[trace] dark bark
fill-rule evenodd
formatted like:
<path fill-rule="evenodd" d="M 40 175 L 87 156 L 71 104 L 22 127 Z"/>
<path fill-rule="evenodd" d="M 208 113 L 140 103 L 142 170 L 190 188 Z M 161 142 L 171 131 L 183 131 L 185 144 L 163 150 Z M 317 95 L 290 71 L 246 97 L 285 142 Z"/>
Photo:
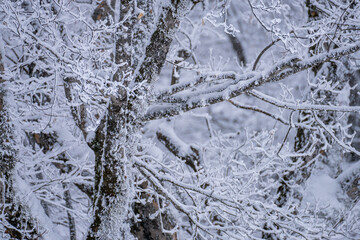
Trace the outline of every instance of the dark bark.
<path fill-rule="evenodd" d="M 136 99 L 130 99 L 125 90 L 120 88 L 118 96 L 111 96 L 111 102 L 108 108 L 107 113 L 97 130 L 95 138 L 89 145 L 94 151 L 95 155 L 95 184 L 94 193 L 95 216 L 88 235 L 88 239 L 94 239 L 102 237 L 101 228 L 104 227 L 104 222 L 112 221 L 109 218 L 111 209 L 116 202 L 122 201 L 127 192 L 122 190 L 124 183 L 124 162 L 127 158 L 123 144 L 136 126 L 132 126 L 131 120 L 127 113 L 132 109 L 132 105 Z M 173 1 L 171 5 L 163 9 L 154 33 L 152 34 L 150 43 L 145 50 L 145 59 L 141 64 L 139 68 L 139 74 L 136 78 L 138 82 L 143 81 L 152 82 L 155 77 L 159 74 L 165 60 L 175 31 L 183 14 L 178 12 L 184 10 L 187 6 L 185 1 Z M 120 21 L 124 21 L 124 16 L 131 14 L 119 28 L 115 40 L 116 51 L 114 55 L 114 62 L 120 66 L 114 75 L 113 82 L 122 82 L 126 87 L 131 80 L 127 77 L 132 75 L 138 63 L 131 50 L 140 46 L 131 46 L 135 43 L 138 43 L 136 38 L 143 33 L 136 33 L 136 25 L 142 17 L 134 16 L 134 1 L 121 1 L 120 8 Z M 94 20 L 104 19 L 104 15 L 109 14 L 114 15 L 110 12 L 109 7 L 101 3 L 93 15 Z M 152 212 L 152 208 L 146 210 L 140 207 L 134 209 L 137 211 L 145 212 L 147 216 Z M 114 0 L 111 4 L 115 7 Z M 150 231 L 158 231 L 155 228 Z M 116 153 L 113 149 L 117 149 Z M 144 2 L 149 6 L 149 3 Z M 138 5 L 142 3 L 141 0 Z"/>
<path fill-rule="evenodd" d="M 229 40 L 235 53 L 238 60 L 241 65 L 245 66 L 247 62 L 246 59 L 246 54 L 244 50 L 243 45 L 240 40 L 236 35 L 228 34 L 227 35 Z M 237 19 L 236 14 L 237 16 L 236 8 L 233 7 L 235 6 L 231 6 L 228 10 L 228 12 L 227 12 L 230 17 L 234 19 Z M 237 21 L 237 26 L 235 27 L 241 28 L 241 24 L 240 21 Z"/>
<path fill-rule="evenodd" d="M 157 130 L 156 134 L 159 141 L 164 144 L 167 149 L 177 157 L 185 161 L 185 164 L 189 166 L 194 172 L 197 172 L 200 167 L 200 149 L 194 146 L 189 145 L 183 142 L 178 137 L 174 137 L 177 139 L 174 139 L 173 134 L 176 134 L 174 133 L 169 133 L 168 130 L 162 129 L 158 131 Z M 180 145 L 186 146 L 186 149 L 181 149 L 184 148 Z M 182 152 L 181 150 L 186 150 L 186 152 Z"/>
<path fill-rule="evenodd" d="M 181 63 L 181 62 L 186 60 L 187 59 L 191 56 L 191 53 L 184 49 L 182 49 L 178 51 L 178 57 L 179 59 L 175 61 L 175 63 L 173 67 L 172 74 L 171 85 L 173 85 L 179 83 L 179 82 L 181 67 L 177 66 L 177 64 Z"/>
<path fill-rule="evenodd" d="M 246 64 L 246 59 L 244 50 L 242 45 L 240 41 L 237 37 L 232 35 L 228 35 L 228 37 L 230 41 L 238 59 L 239 63 L 245 66 Z"/>
<path fill-rule="evenodd" d="M 84 193 L 88 196 L 90 200 L 93 200 L 94 194 L 94 188 L 93 184 L 84 184 L 74 183 L 74 184 L 80 191 Z"/>
<path fill-rule="evenodd" d="M 360 171 L 357 169 L 353 169 L 351 174 L 340 180 L 341 185 L 343 190 L 351 200 L 356 201 L 360 200 Z M 360 76 L 360 70 L 359 70 L 346 74 L 346 76 L 349 80 L 349 84 L 352 89 L 350 90 L 349 101 L 349 106 L 360 106 L 360 88 L 359 84 Z M 350 113 L 348 120 L 348 123 L 352 125 L 349 129 L 349 133 L 354 135 L 352 143 L 352 147 L 359 151 L 360 149 L 360 122 L 359 113 Z M 347 161 L 352 163 L 356 162 L 360 160 L 360 156 L 352 152 L 345 154 L 345 156 Z"/>
<path fill-rule="evenodd" d="M 86 239 L 101 239 L 109 237 L 111 234 L 108 224 L 112 221 L 116 221 L 118 219 L 111 219 L 113 209 L 119 204 L 128 204 L 121 201 L 125 198 L 127 193 L 124 184 L 124 166 L 126 159 L 124 146 L 120 146 L 126 142 L 126 113 L 128 109 L 128 96 L 125 90 L 120 88 L 117 96 L 112 96 L 107 111 L 98 128 L 94 140 L 89 145 L 95 153 L 95 164 L 94 203 L 94 216 Z M 121 25 L 118 29 L 117 38 L 115 43 L 116 49 L 114 60 L 115 64 L 127 63 L 119 68 L 112 78 L 114 82 L 124 81 L 125 72 L 131 65 L 131 38 L 134 21 L 133 16 L 123 23 L 127 30 L 124 33 Z M 127 1 L 125 0 L 120 2 L 120 22 L 126 14 L 132 14 L 134 1 Z M 115 1 L 113 1 L 113 7 L 115 7 Z M 116 231 L 122 231 L 120 228 Z M 124 48 L 127 44 L 128 48 Z"/>
<path fill-rule="evenodd" d="M 112 221 L 109 217 L 113 216 L 111 212 L 116 205 L 121 203 L 126 197 L 127 192 L 124 185 L 125 182 L 124 167 L 126 159 L 124 146 L 120 145 L 125 143 L 125 129 L 126 117 L 124 113 L 127 107 L 127 97 L 125 91 L 120 99 L 113 100 L 109 106 L 107 115 L 102 123 L 104 127 L 99 128 L 92 146 L 95 153 L 95 181 L 94 210 L 95 208 L 94 218 L 88 234 L 87 239 L 101 239 L 102 234 L 107 234 L 105 228 L 109 226 L 103 226 Z"/>
<path fill-rule="evenodd" d="M 67 213 L 69 224 L 69 232 L 70 240 L 76 240 L 76 229 L 75 220 L 70 211 L 67 211 Z M 73 209 L 71 200 L 71 196 L 69 186 L 69 184 L 63 184 L 64 192 L 64 194 L 65 206 L 70 209 Z"/>
<path fill-rule="evenodd" d="M 133 210 L 134 208 L 134 213 L 140 216 L 139 221 L 133 223 L 131 229 L 131 233 L 140 240 L 177 240 L 177 234 L 162 233 L 162 227 L 168 230 L 170 230 L 175 227 L 171 220 L 171 215 L 165 212 L 155 217 L 150 217 L 159 210 L 159 206 L 158 202 L 154 199 L 153 200 L 149 194 L 143 192 L 139 197 L 141 200 L 147 200 L 145 204 L 138 202 L 134 203 Z M 144 182 L 140 187 L 144 189 L 144 190 L 148 188 L 149 182 Z M 163 226 L 161 226 L 160 217 L 162 222 Z"/>
<path fill-rule="evenodd" d="M 70 240 L 76 240 L 76 226 L 75 219 L 73 215 L 70 211 L 67 210 L 68 223 L 69 227 L 69 232 Z M 64 197 L 65 205 L 67 209 L 73 209 L 72 201 L 73 201 L 71 196 L 70 189 L 71 184 L 69 183 L 63 183 L 62 186 L 63 184 L 64 194 L 63 192 Z M 63 160 L 65 162 L 62 164 L 55 164 L 55 166 L 59 168 L 60 172 L 60 174 L 67 174 L 71 172 L 72 170 L 72 166 L 66 163 L 68 159 L 64 153 L 59 156 L 59 160 Z"/>
<path fill-rule="evenodd" d="M 131 80 L 127 77 L 131 76 L 135 69 L 134 67 L 133 54 L 133 41 L 134 41 L 133 37 L 134 29 L 138 21 L 137 17 L 134 12 L 135 2 L 132 0 L 122 0 L 120 4 L 120 17 L 119 22 L 124 21 L 117 30 L 116 37 L 115 47 L 116 49 L 114 62 L 117 64 L 123 64 L 118 67 L 117 71 L 114 75 L 113 81 L 118 82 L 123 82 L 126 87 Z M 129 17 L 125 20 L 126 15 Z"/>
<path fill-rule="evenodd" d="M 155 31 L 152 35 L 150 40 L 150 44 L 146 48 L 145 58 L 139 69 L 139 73 L 135 80 L 136 82 L 140 82 L 145 81 L 149 83 L 155 81 L 160 72 L 162 68 L 164 63 L 175 33 L 179 26 L 181 18 L 186 15 L 192 5 L 191 1 L 187 0 L 172 0 L 172 4 L 163 9 L 160 17 Z"/>
<path fill-rule="evenodd" d="M 88 233 L 87 239 L 101 239 L 110 236 L 118 236 L 125 233 L 123 229 L 117 229 L 118 233 L 110 233 L 111 229 L 106 225 L 110 224 L 114 221 L 126 221 L 129 219 L 111 219 L 115 216 L 112 210 L 122 207 L 121 211 L 126 211 L 127 207 L 126 196 L 128 193 L 125 186 L 126 178 L 124 170 L 127 159 L 125 143 L 131 136 L 136 127 L 128 114 L 131 110 L 137 96 L 129 97 L 125 89 L 120 87 L 117 96 L 111 96 L 111 101 L 108 106 L 107 113 L 97 130 L 95 138 L 89 145 L 93 150 L 95 154 L 94 218 Z M 164 62 L 172 40 L 172 35 L 178 26 L 181 16 L 177 11 L 183 7 L 184 1 L 174 1 L 173 5 L 163 10 L 155 31 L 151 37 L 150 43 L 146 49 L 146 57 L 140 68 L 136 82 L 145 81 L 150 82 L 159 74 Z M 123 24 L 124 28 L 120 26 L 116 35 L 116 39 L 115 43 L 116 49 L 114 62 L 120 66 L 113 78 L 113 82 L 122 82 L 126 87 L 130 80 L 127 76 L 131 76 L 134 70 L 134 64 L 137 64 L 132 55 L 132 47 L 138 48 L 140 46 L 131 46 L 137 40 L 132 37 L 140 16 L 134 16 L 134 1 L 121 1 L 120 8 L 120 22 L 127 13 L 131 15 Z M 126 216 L 126 213 L 118 213 Z M 152 212 L 147 210 L 144 212 Z"/>
<path fill-rule="evenodd" d="M 16 150 L 11 146 L 14 146 L 12 128 L 8 114 L 5 108 L 5 92 L 2 79 L 0 77 L 0 202 L 0 211 L 4 213 L 4 219 L 0 219 L 1 220 L 0 224 L 4 225 L 5 233 L 12 239 L 37 239 L 41 237 L 36 228 L 32 218 L 26 215 L 24 208 L 21 204 L 15 197 L 15 191 L 13 186 L 14 182 L 14 169 L 16 162 Z M 2 62 L 2 56 L 0 53 L 0 73 L 3 73 L 4 69 Z"/>
<path fill-rule="evenodd" d="M 87 136 L 86 127 L 86 107 L 84 103 L 79 106 L 75 107 L 76 106 L 70 106 L 70 110 L 74 121 L 77 127 L 82 131 L 85 140 Z M 72 92 L 71 91 L 73 82 L 74 83 L 78 83 L 77 79 L 71 78 L 65 78 L 64 81 L 64 91 L 66 98 L 70 104 L 73 100 Z"/>
<path fill-rule="evenodd" d="M 351 106 L 360 106 L 360 70 L 358 70 L 353 73 L 348 74 L 349 80 L 349 85 L 354 88 L 350 89 L 349 104 Z M 360 151 L 360 119 L 358 113 L 350 113 L 348 120 L 348 123 L 351 124 L 350 131 L 351 134 L 355 134 L 352 142 L 352 146 L 359 151 Z M 360 156 L 357 155 L 353 153 L 348 153 L 346 158 L 350 161 L 354 162 L 359 160 Z"/>
<path fill-rule="evenodd" d="M 100 20 L 105 21 L 107 20 L 107 23 L 110 24 L 109 18 L 114 16 L 114 12 L 111 10 L 114 9 L 115 3 L 116 0 L 112 0 L 111 3 L 111 8 L 108 4 L 106 0 L 101 1 L 94 11 L 92 15 L 92 18 L 95 22 Z"/>

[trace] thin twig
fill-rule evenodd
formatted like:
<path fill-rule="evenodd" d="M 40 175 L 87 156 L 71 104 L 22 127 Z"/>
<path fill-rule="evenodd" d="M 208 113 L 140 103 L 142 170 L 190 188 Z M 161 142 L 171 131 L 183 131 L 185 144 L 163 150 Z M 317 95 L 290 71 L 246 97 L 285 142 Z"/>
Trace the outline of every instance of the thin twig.
<path fill-rule="evenodd" d="M 279 155 L 283 147 L 284 146 L 290 132 L 293 126 L 291 125 L 293 125 L 292 122 L 292 116 L 294 112 L 293 110 L 290 114 L 289 121 L 289 127 L 285 136 L 283 140 L 282 144 L 279 149 L 277 153 L 277 155 Z"/>
<path fill-rule="evenodd" d="M 234 100 L 229 100 L 227 101 L 233 105 L 238 108 L 250 110 L 258 112 L 268 116 L 286 125 L 289 125 L 289 123 L 284 120 L 284 119 L 279 116 L 277 116 L 259 108 L 251 106 L 246 105 L 242 105 L 238 103 L 233 101 Z"/>
<path fill-rule="evenodd" d="M 259 61 L 263 54 L 277 42 L 281 40 L 280 39 L 276 39 L 278 40 L 275 40 L 265 47 L 260 53 L 256 59 L 253 66 L 252 70 L 255 71 L 256 69 L 256 67 Z"/>

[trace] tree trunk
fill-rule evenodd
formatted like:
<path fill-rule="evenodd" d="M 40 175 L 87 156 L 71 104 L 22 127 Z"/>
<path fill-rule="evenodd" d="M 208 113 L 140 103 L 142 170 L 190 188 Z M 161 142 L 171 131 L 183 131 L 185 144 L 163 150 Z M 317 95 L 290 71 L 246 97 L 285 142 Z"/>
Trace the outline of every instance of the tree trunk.
<path fill-rule="evenodd" d="M 350 87 L 354 87 L 350 90 L 349 102 L 349 106 L 360 106 L 360 94 L 359 96 L 360 88 L 360 69 L 349 75 L 349 83 Z M 351 134 L 354 134 L 354 139 L 353 137 L 352 145 L 356 150 L 360 151 L 360 119 L 357 115 L 357 113 L 350 113 L 348 120 L 348 123 L 351 124 L 350 131 Z M 352 162 L 358 161 L 360 158 L 359 156 L 353 153 L 348 153 L 347 155 L 347 159 Z"/>
<path fill-rule="evenodd" d="M 119 87 L 117 94 L 110 97 L 110 102 L 105 116 L 96 133 L 95 140 L 89 145 L 95 153 L 95 183 L 94 206 L 94 218 L 88 234 L 87 239 L 111 239 L 128 238 L 130 223 L 128 215 L 129 207 L 129 200 L 132 196 L 125 173 L 130 149 L 126 149 L 126 142 L 131 142 L 136 127 L 128 113 L 133 110 L 133 105 L 135 105 L 136 99 L 130 97 L 124 87 Z M 155 30 L 151 37 L 150 43 L 144 52 L 146 57 L 139 67 L 139 75 L 135 78 L 137 82 L 147 81 L 149 83 L 154 81 L 159 73 L 163 65 L 172 40 L 172 37 L 178 26 L 180 19 L 183 15 L 182 10 L 188 6 L 184 2 L 191 3 L 188 1 L 173 1 L 171 5 L 163 9 Z M 118 36 L 115 42 L 116 49 L 114 61 L 120 66 L 114 75 L 113 82 L 118 82 L 123 84 L 123 86 L 127 86 L 133 82 L 134 64 L 138 64 L 138 59 L 134 59 L 130 50 L 131 46 L 138 50 L 144 46 L 132 46 L 132 44 L 142 44 L 138 39 L 133 39 L 137 24 L 140 17 L 134 15 L 134 1 L 121 1 L 120 6 L 120 22 L 128 13 L 131 16 L 123 23 L 127 30 Z M 151 6 L 151 1 L 145 2 L 140 1 L 136 4 L 145 4 L 144 8 Z M 114 8 L 116 7 L 114 0 L 112 3 Z M 119 26 L 118 31 L 122 31 Z"/>
<path fill-rule="evenodd" d="M 125 168 L 127 159 L 125 146 L 127 135 L 132 133 L 126 131 L 126 117 L 124 113 L 127 106 L 127 96 L 123 95 L 117 102 L 112 101 L 108 108 L 108 112 L 103 122 L 103 126 L 98 131 L 93 145 L 93 149 L 95 153 L 95 183 L 94 206 L 95 210 L 94 217 L 87 239 L 126 239 L 126 233 L 129 232 L 128 205 L 128 200 L 131 196 L 125 175 Z"/>
<path fill-rule="evenodd" d="M 15 175 L 14 170 L 17 159 L 16 150 L 12 147 L 15 145 L 14 141 L 12 128 L 6 107 L 6 103 L 5 99 L 6 93 L 4 85 L 4 81 L 0 78 L 0 231 L 4 231 L 12 239 L 38 239 L 40 236 L 32 218 L 26 215 L 26 211 L 24 211 L 24 206 L 15 198 L 14 181 L 14 177 Z M 2 56 L 0 52 L 0 73 L 4 72 L 4 66 L 2 62 Z"/>

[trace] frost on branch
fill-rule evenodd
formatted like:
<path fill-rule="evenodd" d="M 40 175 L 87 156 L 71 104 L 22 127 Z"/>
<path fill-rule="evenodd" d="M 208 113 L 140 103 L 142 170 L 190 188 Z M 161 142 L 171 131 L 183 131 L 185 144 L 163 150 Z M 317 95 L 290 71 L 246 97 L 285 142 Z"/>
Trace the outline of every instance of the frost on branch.
<path fill-rule="evenodd" d="M 24 0 L 20 1 L 0 0 L 0 91 L 0 141 L 1 175 L 0 234 L 9 239 L 169 239 L 359 239 L 359 178 L 358 117 L 360 109 L 358 95 L 360 35 L 359 26 L 360 7 L 357 1 L 343 0 L 324 1 L 256 0 L 241 1 L 175 0 L 126 0 L 96 1 Z"/>

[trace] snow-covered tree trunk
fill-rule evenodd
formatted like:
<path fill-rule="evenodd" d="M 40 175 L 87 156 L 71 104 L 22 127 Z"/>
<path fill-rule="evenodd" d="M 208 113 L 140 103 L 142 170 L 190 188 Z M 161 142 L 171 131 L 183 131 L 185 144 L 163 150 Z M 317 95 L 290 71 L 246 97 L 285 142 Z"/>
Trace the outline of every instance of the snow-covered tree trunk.
<path fill-rule="evenodd" d="M 114 16 L 120 16 L 119 21 L 125 21 L 116 34 L 114 60 L 119 67 L 113 78 L 114 85 L 118 84 L 118 91 L 111 96 L 107 111 L 101 123 L 96 132 L 94 140 L 89 144 L 95 154 L 95 171 L 94 218 L 87 239 L 118 238 L 130 238 L 130 220 L 129 215 L 130 201 L 133 196 L 129 183 L 130 179 L 125 177 L 126 167 L 129 163 L 132 154 L 129 148 L 139 126 L 133 114 L 139 114 L 138 109 L 144 106 L 137 106 L 137 102 L 157 78 L 164 63 L 175 32 L 179 26 L 180 20 L 189 9 L 191 1 L 183 0 L 181 1 L 174 1 L 162 7 L 160 15 L 155 23 L 155 29 L 148 40 L 135 38 L 141 36 L 137 31 L 139 21 L 145 13 L 139 11 L 138 7 L 142 6 L 142 8 L 151 12 L 152 1 L 122 1 L 118 4 L 114 1 L 112 6 L 115 10 Z M 145 82 L 145 88 L 141 87 L 135 94 L 127 91 L 126 87 Z M 149 43 L 143 52 L 144 56 L 134 56 L 134 49 L 141 51 L 147 41 Z M 147 25 L 144 31 L 151 31 Z M 135 68 L 139 69 L 137 75 Z M 120 6 L 120 10 L 115 9 Z"/>
<path fill-rule="evenodd" d="M 108 108 L 108 112 L 103 123 L 103 129 L 97 132 L 94 142 L 92 146 L 95 153 L 95 183 L 94 206 L 95 210 L 93 222 L 91 225 L 89 234 L 87 239 L 98 239 L 125 238 L 129 228 L 128 209 L 131 196 L 129 186 L 125 177 L 125 167 L 127 159 L 127 153 L 124 147 L 128 133 L 125 129 L 126 117 L 124 113 L 124 108 L 126 108 L 126 96 L 121 96 L 125 98 L 117 101 L 112 101 Z"/>
<path fill-rule="evenodd" d="M 360 105 L 360 83 L 359 85 L 360 79 L 360 70 L 358 70 L 354 72 L 347 75 L 349 79 L 349 84 L 352 89 L 350 90 L 349 101 L 349 105 L 352 106 L 356 106 Z M 350 129 L 351 133 L 354 134 L 354 139 L 353 137 L 352 145 L 355 149 L 360 150 L 360 119 L 356 114 L 352 113 L 350 113 L 348 121 L 348 123 L 352 125 Z M 356 161 L 360 160 L 359 156 L 353 153 L 348 153 L 348 157 L 350 161 Z"/>
<path fill-rule="evenodd" d="M 15 168 L 18 158 L 16 149 L 14 148 L 15 144 L 13 126 L 8 113 L 8 104 L 6 100 L 6 89 L 5 82 L 0 78 L 0 222 L 2 223 L 0 226 L 0 232 L 4 232 L 14 239 L 33 239 L 38 238 L 40 234 L 34 220 L 26 207 L 16 195 L 16 178 L 17 174 Z M 0 73 L 4 73 L 4 66 L 2 60 L 3 56 L 1 51 L 0 54 Z"/>

